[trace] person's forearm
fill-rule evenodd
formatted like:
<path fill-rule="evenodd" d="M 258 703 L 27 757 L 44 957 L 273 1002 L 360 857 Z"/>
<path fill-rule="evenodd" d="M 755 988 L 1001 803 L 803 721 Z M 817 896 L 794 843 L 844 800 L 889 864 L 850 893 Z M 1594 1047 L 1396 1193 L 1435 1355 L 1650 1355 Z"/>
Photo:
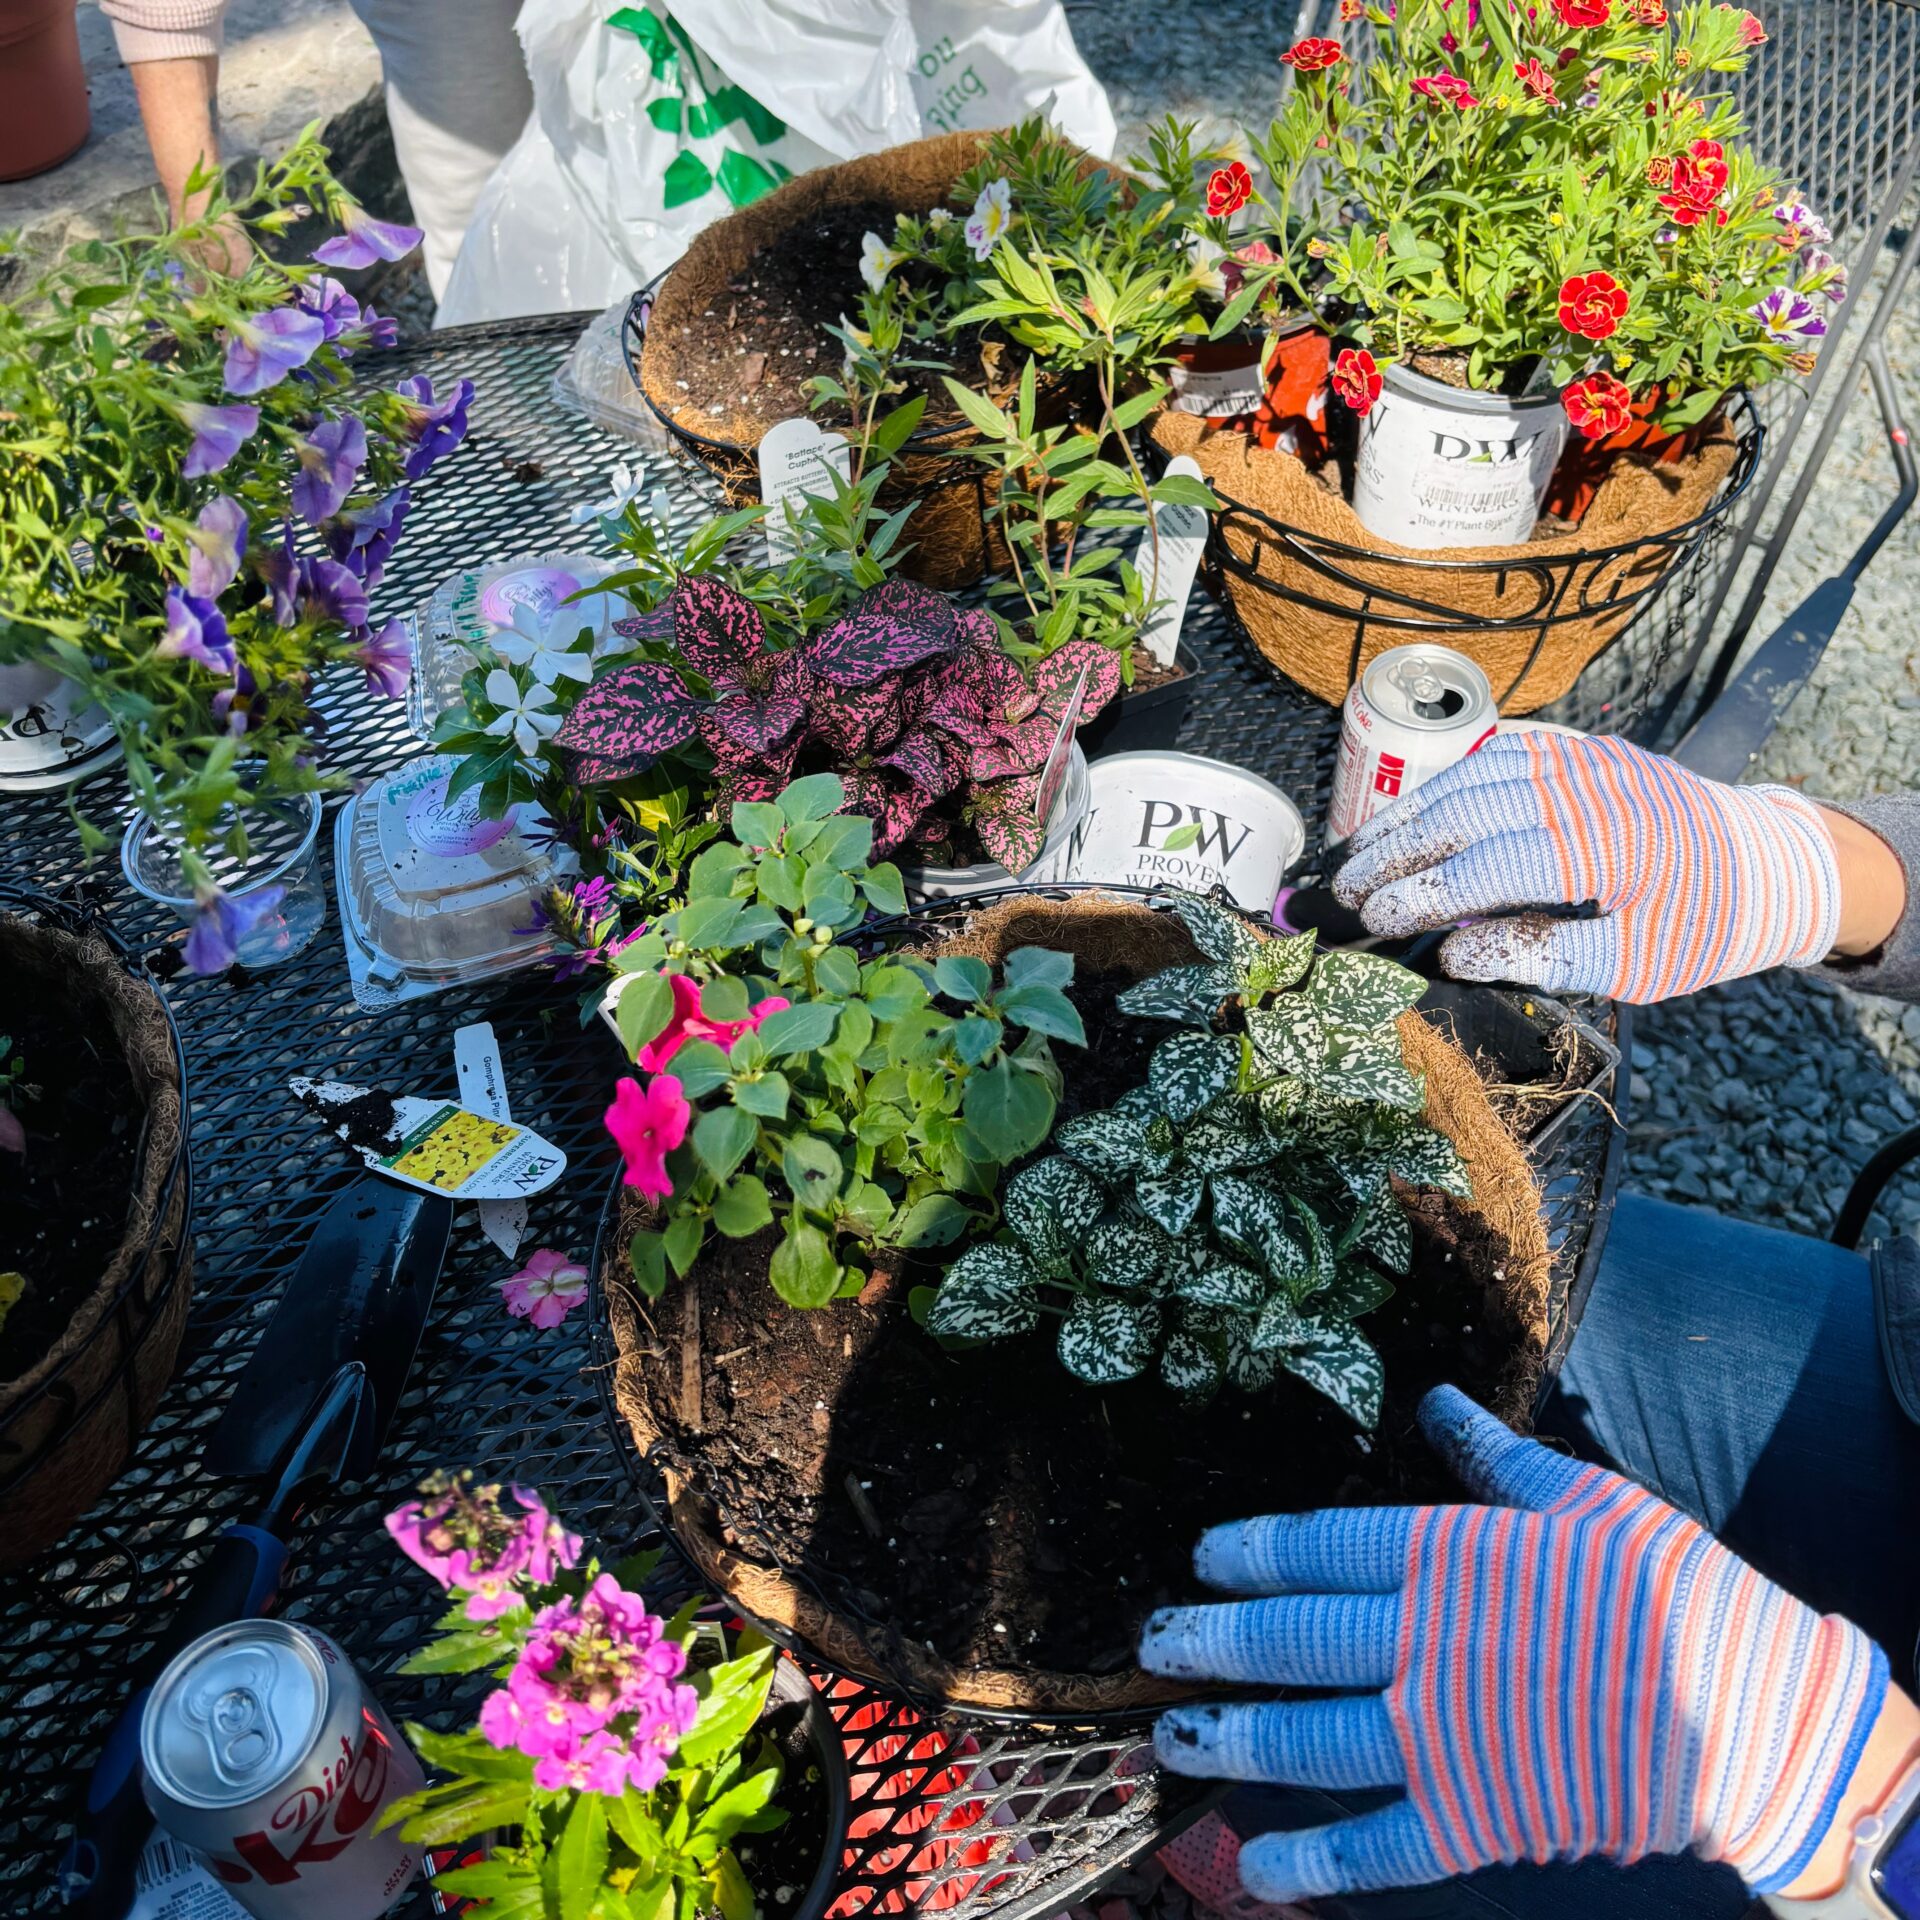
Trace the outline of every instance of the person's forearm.
<path fill-rule="evenodd" d="M 1854 1825 L 1861 1817 L 1878 1809 L 1920 1755 L 1920 1706 L 1898 1689 L 1890 1687 L 1871 1735 L 1847 1787 L 1829 1832 L 1805 1870 L 1776 1896 L 1785 1899 L 1822 1899 L 1837 1891 L 1846 1877 L 1852 1850 Z"/>
<path fill-rule="evenodd" d="M 218 57 L 210 55 L 189 58 L 140 61 L 129 65 L 143 122 L 172 218 L 177 225 L 197 217 L 204 206 L 204 194 L 195 194 L 190 205 L 185 187 L 197 167 L 213 170 L 220 160 L 213 110 L 218 72 Z"/>
<path fill-rule="evenodd" d="M 1900 921 L 1906 905 L 1906 881 L 1901 865 L 1891 848 L 1874 832 L 1843 814 L 1822 806 L 1819 812 L 1833 842 L 1840 879 L 1840 922 L 1833 952 L 1852 959 L 1875 953 L 1884 945 Z"/>

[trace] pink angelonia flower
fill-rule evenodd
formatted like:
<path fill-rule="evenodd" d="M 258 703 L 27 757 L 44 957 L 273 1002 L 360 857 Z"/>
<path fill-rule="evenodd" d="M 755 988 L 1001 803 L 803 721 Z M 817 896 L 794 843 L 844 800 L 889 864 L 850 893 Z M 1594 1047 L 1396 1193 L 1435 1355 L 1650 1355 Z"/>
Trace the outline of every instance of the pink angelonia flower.
<path fill-rule="evenodd" d="M 631 1076 L 618 1082 L 614 1101 L 603 1117 L 626 1163 L 625 1183 L 654 1198 L 665 1199 L 672 1193 L 672 1182 L 665 1165 L 666 1156 L 683 1142 L 689 1126 L 691 1109 L 678 1079 L 660 1074 L 644 1089 Z"/>
<path fill-rule="evenodd" d="M 519 1604 L 521 1587 L 549 1585 L 557 1569 L 577 1564 L 582 1542 L 556 1522 L 538 1494 L 516 1485 L 509 1490 L 520 1511 L 511 1514 L 501 1506 L 499 1484 L 475 1485 L 471 1472 L 454 1475 L 436 1474 L 421 1484 L 421 1498 L 404 1504 L 386 1517 L 385 1526 L 401 1550 L 444 1588 L 467 1593 L 467 1617 L 476 1623 L 494 1619 Z"/>
<path fill-rule="evenodd" d="M 588 1269 L 556 1250 L 544 1248 L 535 1252 L 521 1269 L 498 1285 L 509 1315 L 528 1319 L 537 1330 L 555 1329 L 587 1298 Z"/>

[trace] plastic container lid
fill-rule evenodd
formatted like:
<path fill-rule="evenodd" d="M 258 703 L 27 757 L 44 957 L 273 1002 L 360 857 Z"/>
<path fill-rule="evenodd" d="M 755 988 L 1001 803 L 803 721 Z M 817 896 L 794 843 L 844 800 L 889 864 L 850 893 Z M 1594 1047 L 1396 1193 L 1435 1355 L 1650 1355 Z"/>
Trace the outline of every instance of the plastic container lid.
<path fill-rule="evenodd" d="M 449 803 L 445 791 L 457 761 L 427 754 L 381 778 L 341 811 L 335 839 L 340 902 L 357 997 L 365 1004 L 386 1004 L 522 968 L 553 956 L 559 949 L 550 934 L 515 931 L 535 924 L 534 903 L 549 888 L 578 870 L 573 852 L 542 837 L 547 817 L 531 805 L 515 806 L 499 820 L 480 820 L 471 790 Z"/>
<path fill-rule="evenodd" d="M 551 614 L 574 593 L 609 576 L 620 564 L 601 556 L 555 551 L 528 555 L 494 565 L 465 569 L 446 578 L 415 614 L 414 666 L 408 692 L 408 722 L 419 738 L 430 739 L 439 716 L 462 702 L 461 683 L 491 634 L 512 624 L 516 609 L 523 604 Z M 613 632 L 613 623 L 635 611 L 624 595 L 592 594 L 566 610 L 595 631 L 594 657 L 624 649 L 628 643 Z"/>

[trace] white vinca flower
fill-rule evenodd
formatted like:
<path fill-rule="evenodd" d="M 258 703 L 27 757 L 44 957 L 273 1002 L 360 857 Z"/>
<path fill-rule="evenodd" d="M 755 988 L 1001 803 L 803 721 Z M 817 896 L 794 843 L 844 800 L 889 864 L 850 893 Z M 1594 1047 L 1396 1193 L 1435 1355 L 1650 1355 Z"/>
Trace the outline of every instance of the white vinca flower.
<path fill-rule="evenodd" d="M 877 293 L 883 289 L 891 269 L 906 259 L 906 253 L 887 244 L 878 233 L 870 230 L 863 235 L 860 271 L 863 280 L 870 290 Z"/>
<path fill-rule="evenodd" d="M 603 520 L 620 518 L 632 502 L 639 497 L 645 484 L 644 466 L 631 467 L 621 464 L 615 466 L 609 476 L 609 496 L 601 501 L 576 507 L 570 515 L 570 524 L 578 526 L 588 525 Z"/>
<path fill-rule="evenodd" d="M 499 711 L 483 730 L 490 735 L 503 736 L 510 734 L 522 756 L 531 759 L 539 750 L 544 741 L 558 731 L 563 717 L 554 709 L 554 696 L 549 687 L 536 683 L 523 691 L 504 667 L 491 669 L 484 684 L 485 699 Z"/>
<path fill-rule="evenodd" d="M 1010 181 L 1003 177 L 990 182 L 982 188 L 963 230 L 976 259 L 984 261 L 1010 228 L 1013 216 Z"/>
<path fill-rule="evenodd" d="M 550 686 L 560 677 L 585 683 L 592 675 L 590 654 L 571 650 L 582 630 L 596 631 L 595 612 L 590 603 L 557 606 L 546 616 L 538 608 L 524 603 L 515 606 L 512 626 L 496 631 L 489 641 L 494 651 L 511 665 L 527 669 L 542 686 Z"/>

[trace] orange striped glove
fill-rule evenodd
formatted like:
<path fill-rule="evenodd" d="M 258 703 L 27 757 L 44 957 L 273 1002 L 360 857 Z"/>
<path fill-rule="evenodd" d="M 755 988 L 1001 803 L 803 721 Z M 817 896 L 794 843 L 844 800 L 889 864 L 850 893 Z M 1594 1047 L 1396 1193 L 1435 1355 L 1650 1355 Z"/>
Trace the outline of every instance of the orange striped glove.
<path fill-rule="evenodd" d="M 1555 992 L 1586 992 L 1644 1004 L 1780 965 L 1807 966 L 1826 958 L 1838 933 L 1841 887 L 1833 843 L 1815 805 L 1787 787 L 1722 785 L 1618 739 L 1542 734 L 1500 735 L 1365 824 L 1352 838 L 1333 890 L 1378 936 L 1399 937 L 1462 922 L 1441 947 L 1441 965 L 1459 979 L 1515 981 Z M 1511 909 L 1591 902 L 1602 910 L 1597 918 L 1504 917 Z"/>

